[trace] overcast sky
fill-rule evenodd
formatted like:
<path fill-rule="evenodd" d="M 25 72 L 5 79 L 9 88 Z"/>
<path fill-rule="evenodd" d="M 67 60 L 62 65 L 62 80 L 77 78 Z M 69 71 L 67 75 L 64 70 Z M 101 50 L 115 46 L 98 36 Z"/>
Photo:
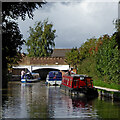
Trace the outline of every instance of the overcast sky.
<path fill-rule="evenodd" d="M 118 3 L 116 2 L 112 2 L 112 0 L 109 2 L 95 2 L 97 0 L 94 0 L 94 2 L 88 2 L 90 1 L 88 0 L 82 0 L 79 2 L 49 2 L 42 7 L 37 10 L 35 10 L 34 15 L 34 19 L 32 20 L 28 18 L 27 17 L 25 21 L 22 21 L 20 18 L 18 21 L 21 32 L 23 35 L 24 39 L 27 39 L 29 35 L 29 34 L 27 31 L 29 30 L 29 26 L 33 27 L 35 22 L 38 21 L 42 21 L 47 18 L 48 18 L 49 22 L 52 22 L 54 27 L 55 30 L 56 28 L 56 33 L 57 37 L 55 39 L 55 48 L 68 48 L 79 47 L 88 39 L 95 37 L 97 38 L 105 34 L 107 34 L 112 35 L 115 31 L 114 25 L 113 24 L 113 20 L 117 19 L 118 17 Z M 27 47 L 23 46 L 23 52 L 26 52 L 26 48 Z"/>

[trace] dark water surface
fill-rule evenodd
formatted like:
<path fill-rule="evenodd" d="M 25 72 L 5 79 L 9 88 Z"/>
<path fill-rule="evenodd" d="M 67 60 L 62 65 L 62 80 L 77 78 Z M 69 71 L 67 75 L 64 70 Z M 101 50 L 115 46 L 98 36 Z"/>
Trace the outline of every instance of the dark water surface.
<path fill-rule="evenodd" d="M 89 100 L 85 97 L 79 98 L 71 98 L 70 96 L 66 95 L 60 91 L 59 87 L 49 87 L 45 86 L 44 82 L 32 83 L 26 84 L 19 82 L 10 82 L 8 85 L 8 89 L 2 91 L 3 95 L 2 96 L 2 118 L 77 118 L 93 120 L 99 119 L 110 118 L 115 119 L 120 119 L 120 101 L 116 102 L 114 102 L 111 100 L 107 100 L 104 98 L 99 97 L 95 99 L 91 100 Z"/>

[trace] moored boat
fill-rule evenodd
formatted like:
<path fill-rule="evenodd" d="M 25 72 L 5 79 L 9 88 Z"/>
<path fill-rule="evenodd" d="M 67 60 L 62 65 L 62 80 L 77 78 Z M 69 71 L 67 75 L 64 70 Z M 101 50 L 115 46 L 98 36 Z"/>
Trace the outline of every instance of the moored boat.
<path fill-rule="evenodd" d="M 62 81 L 62 73 L 58 71 L 50 71 L 47 76 L 46 80 L 45 84 L 46 82 L 46 85 L 60 85 Z"/>
<path fill-rule="evenodd" d="M 24 83 L 31 83 L 41 81 L 38 79 L 21 79 L 21 82 Z"/>
<path fill-rule="evenodd" d="M 25 75 L 21 77 L 21 82 L 24 83 L 31 83 L 40 81 L 40 77 L 38 77 L 38 73 L 29 73 L 25 74 Z"/>
<path fill-rule="evenodd" d="M 93 86 L 93 82 L 92 78 L 86 75 L 79 75 L 76 74 L 72 75 L 64 75 L 62 79 L 62 82 L 60 86 L 61 90 L 63 90 L 67 93 L 70 93 L 72 95 L 78 95 L 83 94 L 89 96 L 89 95 L 92 96 L 96 96 L 98 95 L 97 88 L 96 90 Z"/>

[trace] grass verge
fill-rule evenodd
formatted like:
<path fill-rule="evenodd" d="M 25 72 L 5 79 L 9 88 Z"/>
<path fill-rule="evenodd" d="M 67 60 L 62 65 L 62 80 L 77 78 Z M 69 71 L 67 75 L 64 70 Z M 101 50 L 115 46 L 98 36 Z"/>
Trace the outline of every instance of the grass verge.
<path fill-rule="evenodd" d="M 119 84 L 111 83 L 110 84 L 106 83 L 103 81 L 98 80 L 94 80 L 93 83 L 94 86 L 98 86 L 112 89 L 120 90 L 120 85 Z"/>

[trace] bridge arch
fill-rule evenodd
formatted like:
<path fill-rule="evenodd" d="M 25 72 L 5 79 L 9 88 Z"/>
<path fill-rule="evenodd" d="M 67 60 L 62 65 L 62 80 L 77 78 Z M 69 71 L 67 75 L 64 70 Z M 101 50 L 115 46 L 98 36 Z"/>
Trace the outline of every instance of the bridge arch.
<path fill-rule="evenodd" d="M 46 75 L 50 71 L 56 70 L 56 71 L 66 71 L 69 70 L 69 65 L 65 62 L 65 52 L 67 51 L 62 49 L 63 50 L 56 53 L 53 56 L 50 56 L 50 57 L 27 57 L 27 56 L 25 56 L 22 58 L 21 62 L 19 62 L 19 64 L 17 66 L 13 66 L 13 71 L 16 71 L 12 73 L 15 73 L 15 72 L 18 73 L 20 75 L 20 71 L 19 72 L 16 72 L 17 71 L 17 69 L 20 69 L 21 70 L 21 69 L 25 69 L 25 70 L 27 69 L 27 70 L 29 70 L 30 72 L 39 72 L 40 73 L 40 76 L 41 76 L 41 73 L 43 77 L 41 77 L 45 79 L 45 78 L 47 75 Z M 44 75 L 42 73 L 44 73 Z M 59 54 L 59 53 L 61 53 Z M 64 53 L 64 55 L 63 54 Z M 14 69 L 14 68 L 16 68 Z M 64 52 L 63 51 L 64 51 Z M 57 56 L 56 56 L 57 55 Z M 61 55 L 62 55 L 62 56 Z M 16 69 L 16 70 L 15 69 Z"/>
<path fill-rule="evenodd" d="M 32 68 L 31 67 L 32 71 L 39 69 L 51 69 L 64 70 L 69 70 L 69 65 L 42 65 L 40 66 L 31 66 Z"/>
<path fill-rule="evenodd" d="M 40 78 L 43 80 L 45 80 L 47 76 L 47 74 L 51 71 L 61 71 L 59 69 L 49 68 L 44 68 L 40 69 L 37 69 L 32 71 L 32 72 L 39 73 Z"/>
<path fill-rule="evenodd" d="M 15 66 L 12 68 L 16 68 L 20 69 L 18 68 L 24 69 L 25 68 L 29 70 L 30 72 L 34 72 L 39 73 L 40 76 L 42 80 L 45 80 L 49 71 L 65 71 L 65 73 L 68 69 L 69 71 L 69 65 L 38 65 L 40 66 L 36 65 L 38 66 L 33 65 L 35 66 L 31 65 L 23 65 L 19 66 Z"/>

